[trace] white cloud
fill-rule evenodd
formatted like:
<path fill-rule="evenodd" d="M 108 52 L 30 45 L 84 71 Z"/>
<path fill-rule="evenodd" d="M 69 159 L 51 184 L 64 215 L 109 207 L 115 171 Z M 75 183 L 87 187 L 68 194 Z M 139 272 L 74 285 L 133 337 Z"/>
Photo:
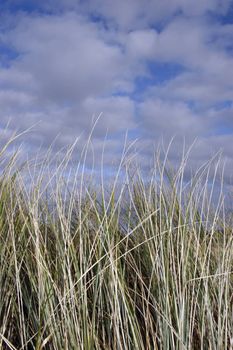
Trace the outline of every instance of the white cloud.
<path fill-rule="evenodd" d="M 165 101 L 157 99 L 149 99 L 145 101 L 140 105 L 141 124 L 147 134 L 154 136 L 163 135 L 168 139 L 175 135 L 185 136 L 194 138 L 203 133 L 205 124 L 205 119 L 194 113 L 185 103 L 179 102 L 175 102 Z"/>
<path fill-rule="evenodd" d="M 233 159 L 231 148 L 231 135 L 215 135 L 228 129 L 232 132 L 232 109 L 228 106 L 224 106 L 224 101 L 233 101 L 233 60 L 230 50 L 233 45 L 231 25 L 223 25 L 206 19 L 207 12 L 212 11 L 224 13 L 232 1 L 208 0 L 198 1 L 184 0 L 123 0 L 112 2 L 102 0 L 79 2 L 59 0 L 56 13 L 48 15 L 36 13 L 31 17 L 24 13 L 17 14 L 14 25 L 12 19 L 2 32 L 0 39 L 19 55 L 8 61 L 9 67 L 0 67 L 0 123 L 5 124 L 10 118 L 12 127 L 25 128 L 41 120 L 36 130 L 28 140 L 31 145 L 38 145 L 41 141 L 46 147 L 59 132 L 59 146 L 62 146 L 82 133 L 81 143 L 84 143 L 93 118 L 104 112 L 95 131 L 93 144 L 100 153 L 106 131 L 113 137 L 129 129 L 134 129 L 142 138 L 142 142 L 151 142 L 163 135 L 167 141 L 174 134 L 181 136 L 176 143 L 177 148 L 182 146 L 182 136 L 190 143 L 197 135 L 201 140 L 198 144 L 198 155 L 193 155 L 194 162 L 204 158 L 219 147 L 225 147 L 228 159 Z M 169 76 L 149 87 L 136 82 L 138 77 L 154 78 L 149 69 L 150 62 L 172 64 L 177 64 L 182 70 L 175 76 Z M 108 159 L 114 158 L 122 143 L 122 139 L 109 140 L 109 146 L 113 146 L 112 153 L 108 149 Z M 134 89 L 139 90 L 140 102 L 135 99 Z M 46 5 L 51 10 L 55 3 L 51 0 Z M 214 104 L 222 104 L 218 111 Z M 98 20 L 94 23 L 93 16 Z M 146 162 L 146 155 L 142 161 Z M 174 160 L 177 152 L 173 154 Z"/>
<path fill-rule="evenodd" d="M 154 53 L 158 44 L 158 35 L 156 31 L 152 29 L 148 29 L 146 30 L 136 30 L 129 33 L 126 40 L 126 46 L 129 54 L 132 58 L 141 59 L 141 58 L 146 59 L 152 58 L 154 57 Z"/>
<path fill-rule="evenodd" d="M 21 52 L 21 57 L 14 63 L 15 68 L 26 74 L 31 74 L 37 84 L 37 94 L 42 97 L 56 101 L 69 101 L 73 99 L 81 99 L 93 94 L 102 93 L 107 89 L 111 92 L 112 82 L 125 68 L 123 57 L 119 48 L 115 46 L 111 46 L 107 44 L 100 38 L 97 30 L 94 24 L 84 22 L 77 16 L 72 14 L 59 17 L 53 16 L 40 17 L 32 19 L 24 17 L 15 30 L 8 34 L 8 38 L 17 51 Z"/>
<path fill-rule="evenodd" d="M 86 22 L 83 18 L 74 14 L 67 14 L 60 16 L 37 16 L 33 18 L 23 15 L 14 29 L 6 32 L 4 37 L 19 54 L 18 60 L 13 61 L 11 67 L 0 69 L 0 80 L 1 123 L 7 123 L 8 119 L 12 119 L 12 126 L 28 127 L 36 122 L 41 122 L 37 129 L 41 134 L 35 141 L 39 140 L 46 145 L 59 133 L 61 133 L 60 139 L 65 143 L 70 136 L 70 142 L 82 131 L 87 132 L 90 128 L 93 115 L 97 117 L 99 113 L 104 112 L 94 134 L 101 138 L 108 130 L 112 133 L 128 129 L 134 126 L 133 116 L 134 104 L 129 97 L 117 96 L 110 96 L 113 91 L 128 91 L 132 89 L 132 82 L 128 79 L 130 70 L 119 47 L 108 43 L 104 39 L 95 24 Z"/>
<path fill-rule="evenodd" d="M 167 20 L 173 16 L 179 11 L 187 16 L 199 16 L 203 15 L 208 11 L 215 11 L 218 13 L 225 13 L 232 3 L 232 0 L 172 0 L 174 1 L 166 0 L 120 0 L 111 2 L 107 0 L 97 0 L 94 2 L 89 0 L 84 2 L 84 6 L 80 3 L 77 8 L 83 8 L 84 11 L 91 11 L 94 13 L 99 14 L 111 21 L 120 28 L 126 30 L 131 29 L 144 28 L 151 24 L 162 22 Z M 63 6 L 66 7 L 66 0 L 62 0 Z M 71 0 L 68 7 L 71 8 Z M 73 4 L 77 4 L 74 0 Z"/>
<path fill-rule="evenodd" d="M 209 75 L 204 73 L 196 72 L 185 72 L 172 79 L 161 86 L 155 87 L 151 89 L 151 93 L 164 98 L 166 97 L 174 100 L 189 101 L 193 101 L 198 106 L 209 106 L 213 104 L 228 100 L 233 100 L 233 86 L 230 79 L 226 77 L 226 81 L 223 80 L 220 74 L 213 75 Z"/>

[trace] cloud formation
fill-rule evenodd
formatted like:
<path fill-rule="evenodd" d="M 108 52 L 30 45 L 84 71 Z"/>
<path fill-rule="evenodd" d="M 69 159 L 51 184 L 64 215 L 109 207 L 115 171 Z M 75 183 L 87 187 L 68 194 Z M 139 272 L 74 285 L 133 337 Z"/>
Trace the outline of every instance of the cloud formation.
<path fill-rule="evenodd" d="M 230 147 L 233 140 L 233 117 L 232 113 L 233 91 L 233 60 L 232 56 L 233 40 L 233 26 L 230 11 L 232 0 L 202 0 L 198 1 L 176 0 L 172 2 L 165 0 L 120 0 L 116 2 L 110 2 L 106 0 L 86 1 L 60 0 L 56 3 L 52 0 L 42 4 L 35 1 L 26 1 L 20 0 L 15 7 L 14 1 L 8 1 L 0 7 L 2 11 L 0 31 L 0 126 L 4 127 L 9 121 L 12 128 L 24 129 L 39 122 L 34 133 L 27 140 L 30 147 L 35 148 L 41 143 L 47 147 L 57 134 L 59 146 L 63 146 L 80 135 L 83 144 L 91 127 L 93 120 L 103 113 L 95 130 L 93 138 L 93 145 L 99 155 L 106 133 L 108 133 L 109 147 L 113 146 L 112 157 L 109 150 L 109 160 L 116 156 L 122 145 L 124 133 L 128 130 L 130 137 L 138 137 L 142 145 L 148 144 L 148 160 L 150 155 L 150 144 L 155 143 L 162 137 L 168 143 L 172 136 L 177 135 L 176 147 L 182 147 L 182 137 L 189 143 L 198 138 L 198 152 L 192 155 L 194 162 L 205 159 L 213 152 L 222 148 L 230 165 L 233 160 L 233 152 Z"/>

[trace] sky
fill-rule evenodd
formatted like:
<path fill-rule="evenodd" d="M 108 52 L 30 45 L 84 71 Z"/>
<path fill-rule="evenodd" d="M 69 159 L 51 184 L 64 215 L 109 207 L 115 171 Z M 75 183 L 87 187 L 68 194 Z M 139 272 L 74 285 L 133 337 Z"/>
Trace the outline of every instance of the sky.
<path fill-rule="evenodd" d="M 78 137 L 81 145 L 85 143 L 94 121 L 101 114 L 93 133 L 92 145 L 97 163 L 100 158 L 105 144 L 105 159 L 107 164 L 112 164 L 118 157 L 122 149 L 126 133 L 129 140 L 137 139 L 138 156 L 142 166 L 147 166 L 158 143 L 168 144 L 174 138 L 170 153 L 173 162 L 177 161 L 185 144 L 187 148 L 196 140 L 190 156 L 190 164 L 194 168 L 204 162 L 217 151 L 222 150 L 225 163 L 226 182 L 232 185 L 233 146 L 233 0 L 75 0 L 49 0 L 45 1 L 27 0 L 1 0 L 0 5 L 0 131 L 5 135 L 13 130 L 24 130 L 33 126 L 24 142 L 23 152 L 36 151 L 39 147 L 45 150 L 56 137 L 56 147 L 64 147 Z"/>

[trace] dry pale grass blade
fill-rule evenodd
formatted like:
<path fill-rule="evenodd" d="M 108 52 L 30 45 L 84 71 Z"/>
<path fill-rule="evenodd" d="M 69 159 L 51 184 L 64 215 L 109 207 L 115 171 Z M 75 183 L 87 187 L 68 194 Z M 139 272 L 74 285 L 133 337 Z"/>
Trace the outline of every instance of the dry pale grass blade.
<path fill-rule="evenodd" d="M 134 144 L 125 141 L 112 184 L 106 182 L 103 149 L 98 190 L 92 182 L 86 181 L 86 161 L 97 118 L 85 145 L 75 171 L 71 168 L 72 158 L 76 148 L 76 142 L 61 153 L 57 152 L 57 159 L 52 159 L 52 147 L 43 157 L 39 154 L 19 168 L 17 164 L 17 151 L 11 158 L 6 154 L 0 182 L 0 349 L 46 349 L 50 350 L 71 349 L 185 349 L 189 350 L 230 349 L 233 335 L 233 244 L 232 225 L 228 222 L 224 199 L 224 169 L 219 155 L 215 156 L 203 165 L 187 180 L 188 161 L 193 145 L 185 151 L 185 142 L 181 155 L 180 166 L 173 168 L 169 162 L 169 151 L 172 147 L 172 142 L 166 150 L 159 149 L 155 156 L 151 177 L 144 178 L 139 166 L 134 167 L 131 154 Z M 2 158 L 7 151 L 9 142 L 0 153 Z M 14 135 L 10 142 L 16 141 L 18 136 Z"/>

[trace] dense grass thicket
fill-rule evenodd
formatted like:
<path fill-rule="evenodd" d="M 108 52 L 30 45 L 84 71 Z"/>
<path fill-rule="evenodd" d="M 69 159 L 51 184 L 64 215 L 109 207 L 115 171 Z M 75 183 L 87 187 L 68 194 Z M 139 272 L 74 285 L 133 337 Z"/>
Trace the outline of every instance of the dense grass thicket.
<path fill-rule="evenodd" d="M 130 167 L 123 157 L 111 186 L 100 177 L 99 189 L 86 181 L 83 163 L 77 164 L 77 172 L 71 177 L 68 166 L 72 147 L 55 169 L 49 164 L 48 155 L 30 165 L 30 161 L 17 169 L 15 164 L 16 156 L 7 159 L 1 151 L 2 171 L 0 182 L 0 349 L 46 349 L 51 350 L 124 349 L 230 349 L 233 341 L 233 231 L 230 214 L 226 217 L 221 187 L 218 200 L 212 200 L 214 188 L 218 178 L 219 161 L 213 160 L 205 164 L 194 174 L 189 182 L 184 181 L 186 156 L 182 158 L 179 169 L 170 172 L 166 158 L 162 163 L 160 155 L 156 157 L 150 179 L 143 180 L 139 169 Z"/>

